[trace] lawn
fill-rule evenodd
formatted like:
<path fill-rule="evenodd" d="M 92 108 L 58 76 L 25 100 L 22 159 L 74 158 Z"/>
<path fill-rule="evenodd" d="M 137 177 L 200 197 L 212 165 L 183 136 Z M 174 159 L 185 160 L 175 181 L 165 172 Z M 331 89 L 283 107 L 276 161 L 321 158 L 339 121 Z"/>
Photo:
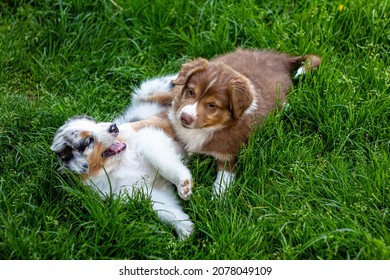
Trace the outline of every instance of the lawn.
<path fill-rule="evenodd" d="M 136 1 L 116 0 L 96 1 L 80 0 L 58 1 L 5 0 L 0 2 L 0 259 L 337 259 L 390 259 L 390 46 L 390 1 L 377 0 L 223 1 Z M 209 58 L 233 50 L 237 47 L 273 49 L 293 54 L 315 53 L 323 58 L 321 68 L 296 80 L 289 97 L 289 106 L 271 115 L 264 126 L 254 131 L 249 143 L 240 154 L 237 180 L 224 202 L 211 200 L 211 187 L 215 176 L 213 159 L 195 155 L 189 165 L 195 180 L 195 190 L 191 200 L 182 203 L 196 225 L 196 233 L 184 242 L 178 241 L 172 228 L 160 223 L 145 196 L 141 195 L 126 204 L 112 198 L 103 203 L 96 194 L 85 188 L 72 173 L 58 174 L 58 161 L 49 148 L 56 130 L 69 117 L 79 114 L 87 114 L 101 121 L 111 120 L 123 111 L 130 102 L 131 92 L 143 79 L 177 72 L 187 59 L 199 57 Z"/>

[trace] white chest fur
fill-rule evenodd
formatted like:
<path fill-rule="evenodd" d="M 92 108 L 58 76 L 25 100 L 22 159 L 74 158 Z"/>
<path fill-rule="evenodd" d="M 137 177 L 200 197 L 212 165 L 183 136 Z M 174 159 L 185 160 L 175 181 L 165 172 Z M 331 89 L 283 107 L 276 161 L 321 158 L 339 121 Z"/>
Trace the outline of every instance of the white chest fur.
<path fill-rule="evenodd" d="M 175 113 L 172 109 L 168 115 L 171 122 L 177 134 L 177 136 L 180 140 L 185 146 L 185 150 L 189 152 L 201 153 L 201 149 L 206 142 L 211 138 L 215 130 L 216 129 L 201 128 L 203 129 L 190 129 L 183 127 L 180 123 L 179 118 L 175 114 Z"/>

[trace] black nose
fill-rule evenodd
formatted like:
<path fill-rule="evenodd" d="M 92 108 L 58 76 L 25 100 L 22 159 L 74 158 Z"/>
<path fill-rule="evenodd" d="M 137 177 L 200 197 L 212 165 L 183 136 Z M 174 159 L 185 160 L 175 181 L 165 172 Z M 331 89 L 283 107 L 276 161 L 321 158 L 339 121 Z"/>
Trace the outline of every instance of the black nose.
<path fill-rule="evenodd" d="M 111 124 L 108 130 L 109 133 L 118 133 L 119 131 L 119 130 L 116 124 L 112 124 L 112 126 Z"/>

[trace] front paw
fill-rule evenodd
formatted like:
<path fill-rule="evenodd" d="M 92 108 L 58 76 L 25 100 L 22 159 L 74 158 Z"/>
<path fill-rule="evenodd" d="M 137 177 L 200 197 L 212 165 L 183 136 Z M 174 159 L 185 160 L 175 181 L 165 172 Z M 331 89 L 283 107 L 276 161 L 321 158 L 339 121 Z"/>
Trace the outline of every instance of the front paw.
<path fill-rule="evenodd" d="M 180 180 L 178 187 L 178 193 L 180 197 L 184 200 L 188 200 L 192 193 L 192 189 L 194 184 L 192 178 L 187 178 L 189 179 Z"/>
<path fill-rule="evenodd" d="M 230 189 L 234 182 L 235 176 L 235 174 L 227 171 L 222 170 L 217 172 L 217 177 L 213 185 L 212 192 L 212 199 L 218 199 L 222 198 L 226 191 Z"/>

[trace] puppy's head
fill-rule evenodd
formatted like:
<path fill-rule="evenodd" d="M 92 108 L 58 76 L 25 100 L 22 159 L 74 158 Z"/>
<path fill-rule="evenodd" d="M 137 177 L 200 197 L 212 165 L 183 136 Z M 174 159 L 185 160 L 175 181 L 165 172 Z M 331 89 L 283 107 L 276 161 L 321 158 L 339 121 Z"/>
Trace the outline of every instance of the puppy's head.
<path fill-rule="evenodd" d="M 174 86 L 174 95 L 173 108 L 177 123 L 183 127 L 191 129 L 208 128 L 220 129 L 238 120 L 253 103 L 255 93 L 252 84 L 248 79 L 225 64 L 221 63 L 210 62 L 204 59 L 197 59 L 184 64 L 176 80 L 173 81 Z"/>
<path fill-rule="evenodd" d="M 75 117 L 69 120 L 57 130 L 53 142 L 51 146 L 51 150 L 56 153 L 62 165 L 66 168 L 77 173 L 88 176 L 98 171 L 111 159 L 125 150 L 127 145 L 115 139 L 120 131 L 114 123 L 98 123 L 92 118 L 85 116 L 79 117 Z"/>

